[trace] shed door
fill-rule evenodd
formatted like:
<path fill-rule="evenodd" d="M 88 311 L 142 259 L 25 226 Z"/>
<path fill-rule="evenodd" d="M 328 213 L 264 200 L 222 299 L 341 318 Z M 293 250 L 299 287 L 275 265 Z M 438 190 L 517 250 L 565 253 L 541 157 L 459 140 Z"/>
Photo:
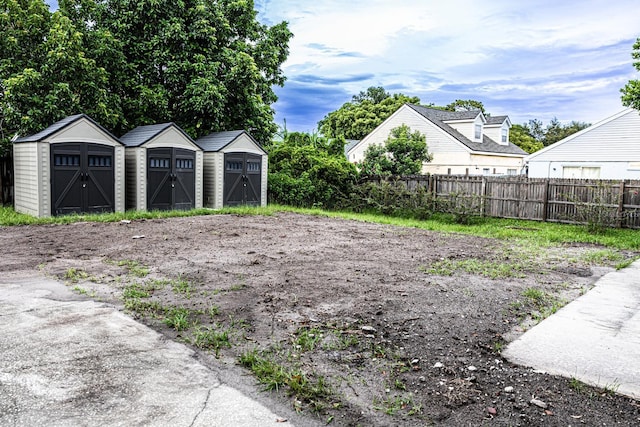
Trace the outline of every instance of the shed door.
<path fill-rule="evenodd" d="M 148 150 L 148 168 L 147 172 L 148 194 L 148 210 L 154 210 L 191 209 L 195 207 L 195 151 L 173 148 L 156 148 Z"/>
<path fill-rule="evenodd" d="M 224 206 L 231 206 L 244 205 L 257 206 L 261 205 L 261 177 L 262 157 L 258 155 L 246 153 L 227 153 L 225 157 L 224 198 Z"/>
<path fill-rule="evenodd" d="M 72 213 L 114 212 L 114 168 L 113 164 L 114 147 L 97 144 L 79 143 L 51 144 L 52 208 L 52 215 L 58 215 Z"/>

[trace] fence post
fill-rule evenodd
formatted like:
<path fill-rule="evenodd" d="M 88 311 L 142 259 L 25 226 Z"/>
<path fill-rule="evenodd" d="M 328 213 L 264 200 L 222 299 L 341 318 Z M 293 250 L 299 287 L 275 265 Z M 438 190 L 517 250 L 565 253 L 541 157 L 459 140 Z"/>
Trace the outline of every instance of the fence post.
<path fill-rule="evenodd" d="M 621 228 L 623 224 L 624 204 L 625 181 L 624 180 L 620 182 L 619 189 L 618 206 L 617 213 L 617 228 Z"/>
<path fill-rule="evenodd" d="M 485 207 L 487 184 L 487 178 L 483 176 L 482 178 L 481 185 L 481 191 L 480 210 L 481 216 L 485 216 Z"/>
<path fill-rule="evenodd" d="M 550 183 L 548 177 L 545 182 L 544 191 L 543 209 L 542 218 L 542 222 L 546 222 L 548 217 L 549 187 Z"/>

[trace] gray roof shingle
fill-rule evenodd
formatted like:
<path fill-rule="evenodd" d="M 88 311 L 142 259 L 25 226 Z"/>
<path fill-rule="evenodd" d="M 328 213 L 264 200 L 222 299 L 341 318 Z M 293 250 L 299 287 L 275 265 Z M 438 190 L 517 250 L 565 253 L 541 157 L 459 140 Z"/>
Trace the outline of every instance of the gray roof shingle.
<path fill-rule="evenodd" d="M 465 136 L 445 122 L 451 120 L 459 120 L 472 119 L 482 112 L 478 111 L 462 112 L 453 112 L 431 108 L 421 106 L 412 104 L 405 104 L 407 105 L 454 138 L 466 146 L 473 151 L 503 154 L 512 154 L 525 156 L 527 153 L 517 146 L 512 143 L 505 145 L 497 143 L 487 136 L 483 134 L 483 143 L 475 142 L 470 140 Z M 507 116 L 495 116 L 491 121 L 496 120 L 501 117 Z"/>
<path fill-rule="evenodd" d="M 130 147 L 138 147 L 153 139 L 169 127 L 174 127 L 188 139 L 189 141 L 194 142 L 192 138 L 188 135 L 178 126 L 174 122 L 165 123 L 140 126 L 133 129 L 129 132 L 121 137 L 120 139 L 125 146 Z"/>
<path fill-rule="evenodd" d="M 30 142 L 37 142 L 41 141 L 83 118 L 86 119 L 106 133 L 116 141 L 122 142 L 110 132 L 85 114 L 77 114 L 62 119 L 43 130 L 35 134 L 25 136 L 16 139 L 13 143 Z"/>
<path fill-rule="evenodd" d="M 249 133 L 244 130 L 234 130 L 228 131 L 215 132 L 200 138 L 194 142 L 206 152 L 218 152 L 234 141 L 243 134 L 245 134 L 263 151 L 264 151 L 261 146 Z"/>

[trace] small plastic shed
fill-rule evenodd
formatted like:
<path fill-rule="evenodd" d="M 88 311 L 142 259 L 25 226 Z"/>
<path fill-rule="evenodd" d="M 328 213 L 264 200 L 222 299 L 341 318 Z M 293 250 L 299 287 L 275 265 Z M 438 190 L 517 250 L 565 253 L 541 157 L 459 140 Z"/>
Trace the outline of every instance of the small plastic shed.
<path fill-rule="evenodd" d="M 14 160 L 14 198 L 16 211 L 39 217 L 72 213 L 125 212 L 125 154 L 124 145 L 112 134 L 86 115 L 80 114 L 62 119 L 37 134 L 16 139 L 13 144 Z"/>
<path fill-rule="evenodd" d="M 267 154 L 257 141 L 247 132 L 242 130 L 214 132 L 195 141 L 204 150 L 204 206 L 217 209 L 227 206 L 249 205 L 254 206 L 266 206 L 267 200 L 267 184 L 268 158 Z"/>
<path fill-rule="evenodd" d="M 145 210 L 167 210 L 180 209 L 185 210 L 202 207 L 203 151 L 180 127 L 173 123 L 164 123 L 137 127 L 120 138 L 125 147 L 127 189 L 126 198 L 126 209 Z"/>

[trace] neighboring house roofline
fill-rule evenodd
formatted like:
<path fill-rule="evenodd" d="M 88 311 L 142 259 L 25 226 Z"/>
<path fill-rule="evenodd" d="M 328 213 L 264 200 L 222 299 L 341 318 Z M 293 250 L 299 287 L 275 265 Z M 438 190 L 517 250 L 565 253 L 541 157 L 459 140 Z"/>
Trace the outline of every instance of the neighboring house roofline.
<path fill-rule="evenodd" d="M 82 119 L 85 119 L 105 133 L 115 141 L 120 144 L 123 145 L 122 141 L 101 125 L 86 114 L 75 114 L 77 115 L 68 116 L 58 121 L 41 131 L 40 132 L 15 139 L 14 143 L 31 142 L 39 142 L 49 138 Z"/>
<path fill-rule="evenodd" d="M 470 121 L 469 117 L 476 117 L 483 112 L 479 110 L 459 112 L 453 112 L 406 103 L 399 108 L 376 128 L 391 120 L 405 108 L 409 108 L 422 117 L 435 125 L 438 130 L 464 149 L 473 154 L 498 155 L 509 155 L 509 157 L 518 157 L 523 158 L 528 154 L 511 142 L 507 145 L 500 144 L 490 138 L 486 135 L 483 135 L 483 142 L 473 142 L 457 130 L 438 117 L 446 119 L 451 117 L 456 118 L 460 121 Z M 373 131 L 347 150 L 347 157 L 358 147 L 366 143 Z M 505 117 L 508 121 L 508 116 L 495 116 L 498 117 Z"/>
<path fill-rule="evenodd" d="M 550 145 L 524 158 L 526 162 L 537 157 L 556 147 L 564 144 L 592 130 L 600 127 L 612 121 L 628 114 L 634 111 L 639 114 L 638 110 L 631 108 L 625 108 L 625 109 L 592 125 L 566 137 L 565 138 Z"/>
<path fill-rule="evenodd" d="M 421 115 L 434 124 L 468 149 L 471 153 L 500 154 L 510 154 L 519 157 L 524 157 L 528 154 L 516 145 L 510 142 L 506 145 L 500 144 L 490 138 L 486 135 L 483 135 L 483 142 L 473 142 L 461 133 L 446 123 L 447 116 L 455 114 L 457 112 L 451 112 L 410 104 L 404 104 Z"/>

